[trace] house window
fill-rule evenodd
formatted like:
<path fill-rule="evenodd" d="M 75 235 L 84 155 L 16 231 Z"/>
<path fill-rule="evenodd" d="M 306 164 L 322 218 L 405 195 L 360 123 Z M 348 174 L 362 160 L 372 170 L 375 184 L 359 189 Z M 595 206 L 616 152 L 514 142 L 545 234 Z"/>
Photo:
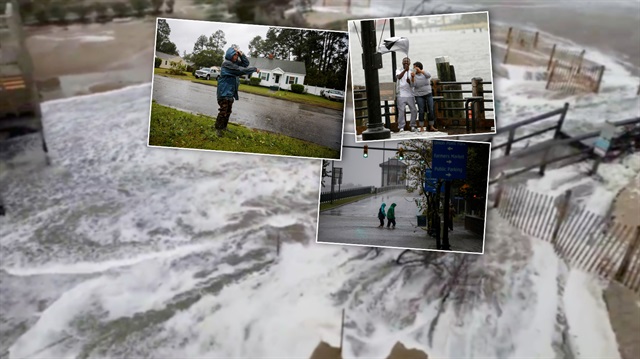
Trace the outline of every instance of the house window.
<path fill-rule="evenodd" d="M 268 81 L 269 77 L 269 73 L 261 72 L 260 74 L 260 78 L 263 80 Z"/>
<path fill-rule="evenodd" d="M 168 60 L 165 60 L 165 65 L 168 65 Z"/>
<path fill-rule="evenodd" d="M 295 77 L 289 76 L 291 77 L 287 77 L 287 84 L 293 84 L 297 83 L 297 77 Z"/>

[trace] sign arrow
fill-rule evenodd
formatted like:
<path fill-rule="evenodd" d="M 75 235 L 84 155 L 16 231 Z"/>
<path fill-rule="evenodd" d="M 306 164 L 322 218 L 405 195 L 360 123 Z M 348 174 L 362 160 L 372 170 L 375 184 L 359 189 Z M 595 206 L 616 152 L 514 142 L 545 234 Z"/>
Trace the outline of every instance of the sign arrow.
<path fill-rule="evenodd" d="M 453 162 L 450 160 L 445 161 L 449 164 L 450 164 Z"/>
<path fill-rule="evenodd" d="M 450 151 L 454 149 L 451 147 L 446 148 Z"/>
<path fill-rule="evenodd" d="M 449 177 L 452 175 L 449 173 L 447 173 L 446 176 Z"/>

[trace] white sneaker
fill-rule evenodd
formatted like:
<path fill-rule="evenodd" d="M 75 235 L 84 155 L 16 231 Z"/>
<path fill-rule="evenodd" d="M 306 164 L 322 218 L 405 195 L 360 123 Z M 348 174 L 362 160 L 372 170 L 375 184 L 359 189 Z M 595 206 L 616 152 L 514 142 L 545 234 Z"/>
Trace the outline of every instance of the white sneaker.
<path fill-rule="evenodd" d="M 411 130 L 411 132 L 419 132 L 417 128 L 413 127 Z"/>
<path fill-rule="evenodd" d="M 404 129 L 403 128 L 398 131 L 400 132 L 404 132 Z"/>

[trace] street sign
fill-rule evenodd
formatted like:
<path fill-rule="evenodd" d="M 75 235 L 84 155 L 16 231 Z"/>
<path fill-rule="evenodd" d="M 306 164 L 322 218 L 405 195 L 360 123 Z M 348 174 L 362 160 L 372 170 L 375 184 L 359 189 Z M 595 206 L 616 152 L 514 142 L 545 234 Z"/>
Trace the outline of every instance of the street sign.
<path fill-rule="evenodd" d="M 466 179 L 467 152 L 467 144 L 463 142 L 445 141 L 439 141 L 433 140 L 432 159 L 433 177 L 447 180 L 458 179 Z"/>
<path fill-rule="evenodd" d="M 617 127 L 610 123 L 606 122 L 601 132 L 599 137 L 594 145 L 594 153 L 601 157 L 605 157 L 608 150 L 611 144 L 611 141 L 615 135 L 617 131 Z"/>
<path fill-rule="evenodd" d="M 432 174 L 432 170 L 428 169 L 426 169 L 425 174 L 425 186 L 424 191 L 427 192 L 432 193 L 436 193 L 437 191 L 437 181 L 438 179 L 433 177 Z M 442 182 L 440 192 L 444 194 L 444 182 Z"/>

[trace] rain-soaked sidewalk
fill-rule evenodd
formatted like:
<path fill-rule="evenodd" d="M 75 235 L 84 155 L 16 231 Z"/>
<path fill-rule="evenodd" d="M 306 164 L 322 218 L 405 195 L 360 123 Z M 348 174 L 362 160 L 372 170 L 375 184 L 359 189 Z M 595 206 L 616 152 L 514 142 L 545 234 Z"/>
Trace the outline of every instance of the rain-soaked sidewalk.
<path fill-rule="evenodd" d="M 318 242 L 329 243 L 419 249 L 437 249 L 435 238 L 429 236 L 426 231 L 417 226 L 417 208 L 413 200 L 416 195 L 408 193 L 404 190 L 396 190 L 369 197 L 337 208 L 321 212 L 319 217 L 318 236 Z M 453 251 L 457 251 L 481 253 L 483 249 L 483 236 L 474 233 L 464 229 L 464 223 L 461 215 L 454 223 L 454 230 L 449 232 L 449 242 Z M 386 227 L 380 228 L 377 213 L 379 207 L 383 202 L 387 204 L 387 208 L 393 203 L 397 203 L 396 212 L 396 229 L 390 229 Z"/>

